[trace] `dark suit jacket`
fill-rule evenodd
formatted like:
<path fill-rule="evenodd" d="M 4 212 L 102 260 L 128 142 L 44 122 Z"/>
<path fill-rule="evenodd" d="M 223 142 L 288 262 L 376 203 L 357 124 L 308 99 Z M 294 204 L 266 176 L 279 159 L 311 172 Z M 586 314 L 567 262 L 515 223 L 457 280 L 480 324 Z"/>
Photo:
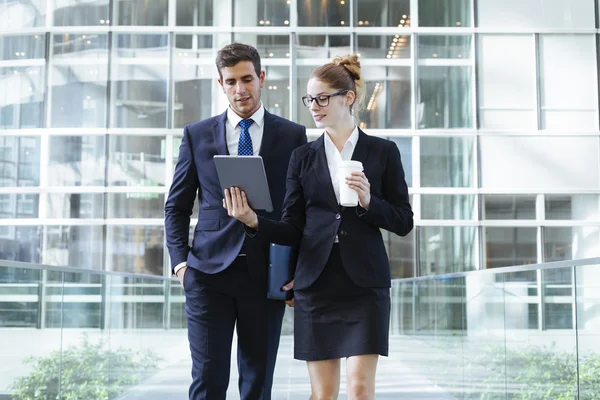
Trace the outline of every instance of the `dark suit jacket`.
<path fill-rule="evenodd" d="M 402 236 L 406 235 L 413 229 L 413 217 L 399 151 L 395 143 L 385 139 L 369 136 L 359 129 L 359 137 L 352 158 L 363 163 L 364 171 L 371 185 L 371 199 L 368 211 L 359 207 L 344 208 L 338 205 L 328 169 L 323 136 L 316 140 L 295 150 L 290 161 L 287 177 L 287 190 L 282 220 L 274 221 L 259 215 L 259 225 L 256 237 L 262 236 L 274 243 L 285 245 L 300 243 L 299 256 L 295 276 L 295 289 L 300 290 L 307 288 L 317 279 L 325 266 L 334 243 L 335 236 L 338 235 L 342 262 L 350 278 L 360 287 L 391 287 L 389 262 L 380 230 L 382 228 Z M 247 230 L 251 236 L 253 231 Z"/>
<path fill-rule="evenodd" d="M 261 238 L 245 239 L 243 224 L 227 215 L 227 210 L 222 207 L 223 195 L 213 159 L 215 154 L 228 155 L 225 130 L 227 112 L 221 115 L 185 126 L 178 160 L 168 198 L 165 207 L 165 231 L 172 269 L 180 263 L 186 261 L 188 266 L 210 274 L 219 272 L 227 268 L 238 255 L 243 244 L 253 274 L 265 279 L 268 262 L 268 243 Z M 259 155 L 263 157 L 264 164 L 274 209 L 269 213 L 260 213 L 265 217 L 279 219 L 281 215 L 281 207 L 285 194 L 286 169 L 293 150 L 307 142 L 305 127 L 269 113 L 265 109 L 263 136 Z M 200 209 L 192 246 L 188 246 L 190 218 L 197 192 Z"/>

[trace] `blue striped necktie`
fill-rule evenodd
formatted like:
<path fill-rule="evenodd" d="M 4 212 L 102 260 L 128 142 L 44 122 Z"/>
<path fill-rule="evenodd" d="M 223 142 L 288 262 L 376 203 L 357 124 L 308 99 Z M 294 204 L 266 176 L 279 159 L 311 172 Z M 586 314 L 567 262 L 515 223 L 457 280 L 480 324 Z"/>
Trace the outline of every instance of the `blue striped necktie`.
<path fill-rule="evenodd" d="M 241 130 L 238 147 L 238 156 L 253 156 L 253 147 L 252 140 L 249 133 L 249 127 L 255 122 L 251 119 L 242 119 L 239 123 Z"/>

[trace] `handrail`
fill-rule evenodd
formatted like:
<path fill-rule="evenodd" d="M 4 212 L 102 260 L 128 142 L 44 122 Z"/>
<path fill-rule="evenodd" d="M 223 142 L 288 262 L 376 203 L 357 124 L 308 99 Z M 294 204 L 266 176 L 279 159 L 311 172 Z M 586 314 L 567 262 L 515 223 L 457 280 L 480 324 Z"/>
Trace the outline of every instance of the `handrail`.
<path fill-rule="evenodd" d="M 587 258 L 585 259 L 581 259 L 533 264 L 514 266 L 501 267 L 481 270 L 477 270 L 436 275 L 408 278 L 393 279 L 392 282 L 397 283 L 405 283 L 421 281 L 438 280 L 444 280 L 461 278 L 475 275 L 488 274 L 497 274 L 532 271 L 574 267 L 589 265 L 600 265 L 600 258 Z"/>
<path fill-rule="evenodd" d="M 22 262 L 16 261 L 0 260 L 0 267 L 16 268 L 54 271 L 59 272 L 75 273 L 79 274 L 83 273 L 110 276 L 117 276 L 162 281 L 169 281 L 178 282 L 177 278 L 173 277 L 168 277 L 138 273 L 123 272 L 86 269 L 68 266 L 60 266 Z"/>

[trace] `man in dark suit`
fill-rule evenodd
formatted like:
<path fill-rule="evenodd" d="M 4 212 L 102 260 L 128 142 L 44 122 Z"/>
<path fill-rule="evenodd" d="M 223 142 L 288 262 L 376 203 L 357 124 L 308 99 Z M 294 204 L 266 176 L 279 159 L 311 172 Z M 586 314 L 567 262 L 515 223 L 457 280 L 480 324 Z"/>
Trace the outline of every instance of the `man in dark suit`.
<path fill-rule="evenodd" d="M 219 154 L 259 155 L 263 158 L 274 210 L 262 216 L 279 220 L 285 192 L 287 167 L 293 149 L 307 142 L 305 127 L 268 113 L 259 99 L 265 80 L 265 72 L 261 70 L 260 56 L 254 47 L 234 42 L 220 50 L 216 60 L 220 84 L 229 101 L 229 107 L 224 114 L 185 126 L 178 160 L 165 209 L 165 230 L 172 268 L 185 290 L 188 334 L 193 364 L 189 399 L 225 400 L 229 377 L 233 330 L 236 325 L 238 341 L 239 396 L 245 400 L 267 400 L 271 398 L 271 390 L 285 302 L 267 299 L 268 242 L 261 238 L 247 238 L 242 223 L 230 217 L 222 206 L 223 196 L 212 156 Z M 191 249 L 188 244 L 190 216 L 197 195 L 200 209 Z"/>

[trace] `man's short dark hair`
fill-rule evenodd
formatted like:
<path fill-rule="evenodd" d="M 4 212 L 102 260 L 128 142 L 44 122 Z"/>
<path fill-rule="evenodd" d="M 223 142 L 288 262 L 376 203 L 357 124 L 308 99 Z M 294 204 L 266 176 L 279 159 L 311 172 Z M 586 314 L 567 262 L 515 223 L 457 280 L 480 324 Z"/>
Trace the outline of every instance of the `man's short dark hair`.
<path fill-rule="evenodd" d="M 218 51 L 216 63 L 220 78 L 222 79 L 222 68 L 227 67 L 232 67 L 243 61 L 249 61 L 253 63 L 257 76 L 260 76 L 261 68 L 261 61 L 260 56 L 256 48 L 252 46 L 240 43 L 231 43 Z"/>

